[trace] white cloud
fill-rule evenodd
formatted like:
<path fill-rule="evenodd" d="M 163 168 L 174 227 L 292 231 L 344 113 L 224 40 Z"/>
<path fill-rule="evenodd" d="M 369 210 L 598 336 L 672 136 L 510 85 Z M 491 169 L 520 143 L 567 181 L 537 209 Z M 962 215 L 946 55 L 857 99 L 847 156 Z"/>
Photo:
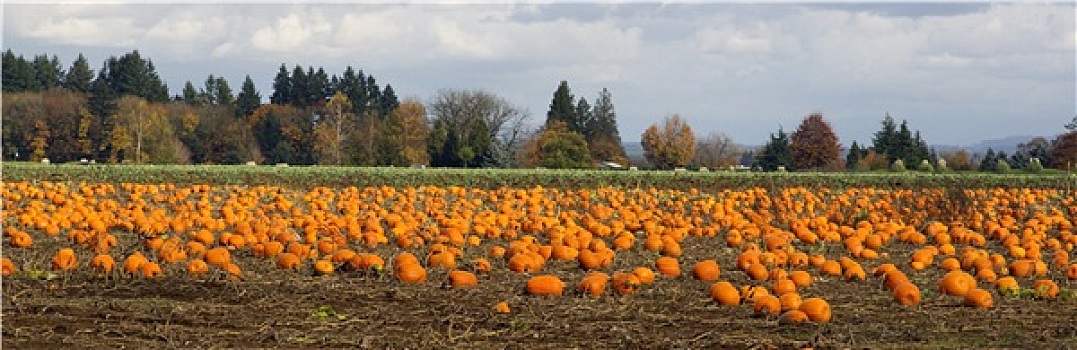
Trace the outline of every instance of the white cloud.
<path fill-rule="evenodd" d="M 255 49 L 268 52 L 292 52 L 309 49 L 316 43 L 321 40 L 332 31 L 332 25 L 315 16 L 311 18 L 302 18 L 299 13 L 294 12 L 277 19 L 275 25 L 264 27 L 255 31 L 251 37 L 251 43 Z"/>

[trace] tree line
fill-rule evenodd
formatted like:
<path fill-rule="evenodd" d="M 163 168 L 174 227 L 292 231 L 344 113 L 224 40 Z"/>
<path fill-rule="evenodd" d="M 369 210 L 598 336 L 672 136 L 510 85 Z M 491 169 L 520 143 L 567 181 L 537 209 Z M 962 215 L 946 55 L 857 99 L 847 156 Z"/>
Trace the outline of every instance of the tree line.
<path fill-rule="evenodd" d="M 209 75 L 198 87 L 190 81 L 173 97 L 150 59 L 142 57 L 137 50 L 105 60 L 95 73 L 81 53 L 65 71 L 57 56 L 38 55 L 28 59 L 9 50 L 3 53 L 3 159 L 10 160 L 92 161 L 118 163 L 239 164 L 251 161 L 264 164 L 391 166 L 592 168 L 606 162 L 664 169 L 687 167 L 725 168 L 740 165 L 762 170 L 868 171 L 881 169 L 948 170 L 975 170 L 1063 168 L 1077 160 L 1077 117 L 1056 139 L 1036 138 L 1020 145 L 1013 155 L 991 150 L 980 156 L 961 150 L 938 155 L 903 119 L 899 125 L 888 113 L 869 144 L 853 142 L 845 149 L 821 113 L 810 114 L 791 135 L 780 128 L 760 149 L 744 149 L 719 131 L 698 138 L 686 120 L 675 114 L 651 125 L 639 136 L 645 159 L 629 159 L 623 146 L 611 93 L 604 88 L 592 99 L 574 95 L 567 81 L 561 81 L 554 90 L 544 123 L 535 129 L 528 126 L 529 112 L 490 92 L 481 90 L 441 90 L 427 103 L 413 99 L 399 100 L 390 83 L 382 87 L 374 76 L 348 66 L 341 74 L 330 74 L 320 67 L 281 64 L 273 80 L 267 104 L 250 76 L 245 77 L 237 94 L 224 77 Z"/>

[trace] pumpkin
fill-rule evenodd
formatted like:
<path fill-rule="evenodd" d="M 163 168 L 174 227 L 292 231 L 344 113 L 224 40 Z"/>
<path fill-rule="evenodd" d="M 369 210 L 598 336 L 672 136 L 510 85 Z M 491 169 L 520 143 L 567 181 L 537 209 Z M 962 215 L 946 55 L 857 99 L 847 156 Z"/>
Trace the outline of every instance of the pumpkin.
<path fill-rule="evenodd" d="M 802 301 L 799 310 L 804 312 L 811 321 L 818 323 L 826 323 L 830 321 L 832 316 L 829 303 L 820 298 L 809 298 Z"/>
<path fill-rule="evenodd" d="M 884 283 L 887 288 L 892 290 L 902 283 L 910 281 L 906 274 L 900 271 L 895 269 L 886 274 L 884 278 Z"/>
<path fill-rule="evenodd" d="M 809 316 L 804 312 L 800 310 L 790 310 L 785 312 L 779 316 L 779 324 L 800 324 L 805 323 L 809 321 Z"/>
<path fill-rule="evenodd" d="M 695 279 L 703 281 L 713 281 L 718 279 L 721 272 L 718 263 L 714 260 L 703 260 L 694 265 L 692 272 Z"/>
<path fill-rule="evenodd" d="M 140 274 L 140 269 L 143 264 L 148 262 L 148 259 L 143 256 L 140 252 L 136 251 L 129 256 L 124 260 L 123 268 L 124 272 L 132 276 Z"/>
<path fill-rule="evenodd" d="M 991 308 L 993 305 L 993 298 L 990 292 L 979 288 L 975 288 L 968 291 L 963 297 L 963 301 L 964 305 L 980 308 Z"/>
<path fill-rule="evenodd" d="M 423 267 L 417 263 L 407 263 L 400 265 L 394 265 L 395 275 L 396 278 L 401 281 L 410 284 L 418 284 L 425 283 L 427 279 L 427 272 Z"/>
<path fill-rule="evenodd" d="M 71 270 L 77 268 L 77 259 L 74 250 L 70 248 L 61 248 L 54 256 L 51 261 L 53 270 L 58 271 L 62 271 Z"/>
<path fill-rule="evenodd" d="M 0 273 L 3 277 L 11 276 L 16 270 L 15 266 L 11 260 L 5 257 L 6 258 L 0 258 Z"/>
<path fill-rule="evenodd" d="M 769 314 L 777 317 L 781 312 L 781 304 L 779 298 L 772 295 L 766 295 L 755 298 L 753 306 L 753 309 L 756 314 Z"/>
<path fill-rule="evenodd" d="M 1035 292 L 1036 297 L 1043 299 L 1056 298 L 1060 290 L 1059 286 L 1053 281 L 1048 279 L 1041 279 L 1034 282 L 1032 288 Z"/>
<path fill-rule="evenodd" d="M 1077 263 L 1074 263 L 1069 265 L 1066 269 L 1066 275 L 1068 279 L 1073 280 L 1077 280 Z"/>
<path fill-rule="evenodd" d="M 771 290 L 773 294 L 778 296 L 789 293 L 795 293 L 797 289 L 796 283 L 789 279 L 779 279 L 772 282 L 771 286 Z"/>
<path fill-rule="evenodd" d="M 493 306 L 493 310 L 497 313 L 507 314 L 511 312 L 509 306 L 506 301 L 502 301 L 500 302 L 499 302 Z"/>
<path fill-rule="evenodd" d="M 976 288 L 976 281 L 972 276 L 965 272 L 959 270 L 948 272 L 939 282 L 939 287 L 942 292 L 948 295 L 962 297 L 971 290 Z"/>
<path fill-rule="evenodd" d="M 743 285 L 740 290 L 740 293 L 746 301 L 754 301 L 755 298 L 766 295 L 770 295 L 770 294 L 767 288 L 761 286 L 749 285 Z"/>
<path fill-rule="evenodd" d="M 748 266 L 746 271 L 750 278 L 754 280 L 764 280 L 768 279 L 769 275 L 768 269 L 761 263 L 756 263 Z"/>
<path fill-rule="evenodd" d="M 866 279 L 866 273 L 861 266 L 857 264 L 852 266 L 849 268 L 843 270 L 843 278 L 850 281 L 855 280 L 860 280 L 862 281 Z"/>
<path fill-rule="evenodd" d="M 899 269 L 894 264 L 890 263 L 886 263 L 878 266 L 872 270 L 872 275 L 879 277 L 883 277 L 889 273 L 890 271 L 894 271 Z"/>
<path fill-rule="evenodd" d="M 610 278 L 608 274 L 600 272 L 591 272 L 582 279 L 577 285 L 577 291 L 583 294 L 593 297 L 597 297 L 604 293 L 607 284 Z"/>
<path fill-rule="evenodd" d="M 709 289 L 709 294 L 714 301 L 716 301 L 721 305 L 727 306 L 734 305 L 739 305 L 741 301 L 741 295 L 737 288 L 727 281 L 719 281 L 712 284 Z"/>
<path fill-rule="evenodd" d="M 797 287 L 805 287 L 811 285 L 813 278 L 808 272 L 802 270 L 798 270 L 789 273 L 789 279 L 795 283 Z"/>
<path fill-rule="evenodd" d="M 208 250 L 204 256 L 204 260 L 209 264 L 220 268 L 224 268 L 228 264 L 232 262 L 230 253 L 228 249 L 224 247 L 217 247 Z"/>
<path fill-rule="evenodd" d="M 656 259 L 655 263 L 655 267 L 658 271 L 658 272 L 664 276 L 671 277 L 675 277 L 681 274 L 679 263 L 674 257 L 663 256 Z"/>
<path fill-rule="evenodd" d="M 1020 290 L 1019 284 L 1015 278 L 1010 276 L 1008 276 L 997 279 L 995 283 L 996 287 L 999 291 L 1015 291 Z"/>
<path fill-rule="evenodd" d="M 209 266 L 204 260 L 198 259 L 193 259 L 187 263 L 187 271 L 189 274 L 197 276 L 207 274 L 209 271 Z"/>
<path fill-rule="evenodd" d="M 419 261 L 417 257 L 413 254 L 409 252 L 404 252 L 397 254 L 394 258 L 392 262 L 394 269 L 399 266 L 406 265 L 418 265 Z"/>
<path fill-rule="evenodd" d="M 654 282 L 656 276 L 655 276 L 654 272 L 650 268 L 641 266 L 634 269 L 632 273 L 636 275 L 640 279 L 640 283 L 644 285 L 648 285 Z"/>
<path fill-rule="evenodd" d="M 233 263 L 229 263 L 222 268 L 227 273 L 230 280 L 236 280 L 240 278 L 242 274 L 241 268 L 237 265 Z"/>
<path fill-rule="evenodd" d="M 477 258 L 471 261 L 471 266 L 473 270 L 477 273 L 489 273 L 492 269 L 492 264 L 485 258 Z"/>
<path fill-rule="evenodd" d="M 641 283 L 639 277 L 631 273 L 619 272 L 615 272 L 613 276 L 613 281 L 612 286 L 615 293 L 623 295 L 632 294 L 637 292 Z"/>
<path fill-rule="evenodd" d="M 446 270 L 451 270 L 456 268 L 456 258 L 454 254 L 447 252 L 442 252 L 429 255 L 427 262 L 427 266 L 432 267 L 438 267 L 442 268 Z"/>
<path fill-rule="evenodd" d="M 526 291 L 531 294 L 542 296 L 560 296 L 563 294 L 564 284 L 559 277 L 552 275 L 539 275 L 529 279 L 526 284 Z"/>
<path fill-rule="evenodd" d="M 840 263 L 836 261 L 832 260 L 827 260 L 819 266 L 820 271 L 819 271 L 821 275 L 842 276 L 842 268 Z"/>
<path fill-rule="evenodd" d="M 314 268 L 315 274 L 320 275 L 329 275 L 334 273 L 335 267 L 333 263 L 329 260 L 323 260 L 319 260 L 314 263 Z"/>
<path fill-rule="evenodd" d="M 467 271 L 459 270 L 454 270 L 449 272 L 447 276 L 449 281 L 449 285 L 455 288 L 471 288 L 477 286 L 478 282 L 477 276 L 473 273 Z"/>
<path fill-rule="evenodd" d="M 893 289 L 893 297 L 895 301 L 904 306 L 914 306 L 919 304 L 921 300 L 921 293 L 918 287 L 914 284 L 910 282 L 902 282 Z"/>
<path fill-rule="evenodd" d="M 942 269 L 948 271 L 952 271 L 961 269 L 961 264 L 959 260 L 953 257 L 949 257 L 941 261 L 938 265 Z"/>
<path fill-rule="evenodd" d="M 298 256 L 292 253 L 283 253 L 277 256 L 276 264 L 279 268 L 287 270 L 298 270 L 300 266 L 301 260 Z"/>
<path fill-rule="evenodd" d="M 33 239 L 29 234 L 25 232 L 19 231 L 14 234 L 9 238 L 9 242 L 11 246 L 18 248 L 28 248 L 33 245 Z"/>
<path fill-rule="evenodd" d="M 1036 270 L 1036 266 L 1035 261 L 1028 259 L 1023 259 L 1014 261 L 1009 265 L 1009 271 L 1012 276 L 1019 278 L 1024 278 L 1032 276 Z"/>
<path fill-rule="evenodd" d="M 149 278 L 155 278 L 161 275 L 162 271 L 161 267 L 157 263 L 153 262 L 146 262 L 141 264 L 139 268 L 140 274 L 142 277 Z"/>
<path fill-rule="evenodd" d="M 779 297 L 779 301 L 781 306 L 782 311 L 797 310 L 804 299 L 796 292 L 791 292 L 783 294 Z"/>

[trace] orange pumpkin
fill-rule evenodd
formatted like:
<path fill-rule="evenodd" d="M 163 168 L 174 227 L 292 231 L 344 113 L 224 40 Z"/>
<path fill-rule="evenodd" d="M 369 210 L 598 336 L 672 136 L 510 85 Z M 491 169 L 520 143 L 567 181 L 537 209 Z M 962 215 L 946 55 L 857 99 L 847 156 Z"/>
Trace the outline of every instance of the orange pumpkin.
<path fill-rule="evenodd" d="M 631 273 L 615 272 L 613 276 L 613 280 L 612 287 L 615 292 L 622 295 L 633 294 L 637 292 L 641 283 L 639 277 Z"/>
<path fill-rule="evenodd" d="M 718 263 L 714 260 L 705 260 L 697 263 L 693 268 L 693 277 L 698 280 L 705 281 L 712 281 L 717 280 L 720 276 L 721 271 Z"/>
<path fill-rule="evenodd" d="M 1077 280 L 1077 263 L 1074 263 L 1069 265 L 1066 269 L 1066 275 L 1068 279 L 1073 280 Z"/>
<path fill-rule="evenodd" d="M 741 295 L 737 288 L 727 281 L 719 281 L 712 284 L 709 289 L 709 293 L 712 299 L 716 301 L 721 305 L 727 306 L 734 305 L 739 305 L 741 301 Z"/>
<path fill-rule="evenodd" d="M 990 292 L 978 288 L 974 288 L 966 293 L 963 297 L 963 302 L 965 305 L 980 308 L 991 308 L 993 305 L 993 298 Z"/>
<path fill-rule="evenodd" d="M 811 321 L 818 323 L 826 323 L 830 321 L 832 317 L 829 303 L 820 298 L 807 298 L 801 304 L 799 310 L 804 312 Z"/>
<path fill-rule="evenodd" d="M 675 277 L 681 274 L 679 263 L 675 258 L 666 256 L 656 258 L 655 265 L 656 269 L 664 276 L 671 277 Z"/>
<path fill-rule="evenodd" d="M 162 271 L 161 267 L 157 263 L 153 262 L 146 262 L 141 264 L 139 268 L 140 274 L 142 277 L 149 278 L 155 278 L 161 275 Z"/>
<path fill-rule="evenodd" d="M 1051 299 L 1056 298 L 1060 290 L 1059 286 L 1053 281 L 1048 279 L 1041 279 L 1034 282 L 1032 288 L 1035 292 L 1037 298 L 1047 299 Z"/>
<path fill-rule="evenodd" d="M 804 299 L 796 292 L 782 294 L 779 298 L 779 303 L 780 301 L 782 311 L 797 310 Z"/>
<path fill-rule="evenodd" d="M 126 258 L 123 266 L 124 272 L 132 276 L 137 275 L 141 273 L 141 266 L 149 261 L 140 252 L 136 251 Z"/>
<path fill-rule="evenodd" d="M 1015 278 L 1010 276 L 1008 276 L 997 279 L 995 283 L 996 286 L 999 291 L 1016 291 L 1020 289 L 1019 284 Z"/>
<path fill-rule="evenodd" d="M 224 268 L 228 264 L 232 262 L 230 253 L 228 249 L 224 247 L 217 247 L 208 250 L 204 256 L 204 260 L 210 265 L 215 266 L 219 268 Z"/>
<path fill-rule="evenodd" d="M 550 275 L 539 275 L 531 278 L 527 281 L 526 288 L 527 292 L 534 295 L 547 296 L 560 296 L 563 294 L 564 284 L 558 276 Z"/>
<path fill-rule="evenodd" d="M 939 287 L 942 292 L 949 295 L 961 297 L 968 293 L 969 291 L 976 288 L 976 281 L 973 276 L 963 271 L 958 270 L 956 271 L 952 271 L 943 276 L 939 283 Z"/>
<path fill-rule="evenodd" d="M 800 310 L 790 310 L 783 313 L 779 318 L 779 324 L 800 324 L 805 323 L 809 321 L 809 316 L 804 312 Z"/>
<path fill-rule="evenodd" d="M 577 285 L 577 291 L 592 297 L 597 297 L 604 293 L 607 284 L 610 278 L 608 274 L 600 272 L 591 272 L 582 279 Z"/>
<path fill-rule="evenodd" d="M 300 266 L 301 260 L 298 256 L 292 253 L 283 253 L 277 256 L 276 264 L 279 268 L 287 270 L 298 270 Z"/>
<path fill-rule="evenodd" d="M 499 313 L 506 314 L 510 313 L 511 311 L 507 302 L 502 301 L 496 304 L 495 304 L 493 308 L 495 312 Z"/>
<path fill-rule="evenodd" d="M 478 282 L 477 276 L 473 273 L 461 270 L 454 270 L 448 273 L 448 278 L 450 286 L 457 288 L 471 288 L 477 286 Z"/>
<path fill-rule="evenodd" d="M 789 279 L 781 279 L 773 281 L 771 286 L 771 290 L 773 294 L 779 296 L 789 293 L 795 293 L 797 289 L 796 283 Z"/>
<path fill-rule="evenodd" d="M 640 279 L 640 283 L 644 285 L 648 285 L 654 282 L 656 276 L 655 276 L 654 272 L 650 268 L 641 266 L 633 270 L 633 274 L 634 274 Z"/>
<path fill-rule="evenodd" d="M 427 278 L 427 272 L 422 266 L 417 263 L 406 263 L 402 265 L 395 265 L 394 269 L 396 278 L 401 281 L 410 284 L 418 284 L 425 283 Z"/>
<path fill-rule="evenodd" d="M 4 277 L 11 276 L 16 270 L 15 266 L 11 260 L 5 257 L 6 258 L 0 258 L 0 271 L 2 271 L 1 275 Z"/>
<path fill-rule="evenodd" d="M 769 314 L 777 317 L 781 312 L 781 304 L 779 298 L 772 295 L 766 295 L 754 299 L 753 311 L 757 314 Z"/>
<path fill-rule="evenodd" d="M 789 279 L 795 283 L 797 287 L 805 287 L 811 285 L 813 278 L 808 272 L 802 270 L 798 270 L 789 273 Z"/>
<path fill-rule="evenodd" d="M 893 290 L 893 299 L 903 306 L 913 306 L 918 305 L 921 301 L 921 293 L 918 287 L 914 284 L 910 282 L 904 282 L 897 285 Z"/>
<path fill-rule="evenodd" d="M 54 256 L 51 261 L 53 270 L 58 271 L 62 271 L 71 270 L 77 268 L 77 259 L 74 250 L 70 248 L 61 248 Z"/>
<path fill-rule="evenodd" d="M 204 260 L 198 259 L 194 259 L 189 261 L 187 265 L 187 271 L 189 274 L 197 276 L 207 274 L 209 271 L 209 266 Z"/>
<path fill-rule="evenodd" d="M 335 267 L 333 263 L 329 260 L 323 260 L 319 260 L 314 263 L 314 268 L 315 274 L 320 275 L 329 275 L 334 273 Z"/>

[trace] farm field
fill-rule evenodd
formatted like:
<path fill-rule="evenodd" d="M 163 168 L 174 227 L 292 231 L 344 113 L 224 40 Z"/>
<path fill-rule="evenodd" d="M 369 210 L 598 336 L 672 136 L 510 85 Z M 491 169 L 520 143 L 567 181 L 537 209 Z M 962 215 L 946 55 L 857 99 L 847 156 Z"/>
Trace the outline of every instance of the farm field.
<path fill-rule="evenodd" d="M 1077 265 L 1070 258 L 1077 243 L 1077 198 L 1066 175 L 661 174 L 652 172 L 594 172 L 382 169 L 374 171 L 324 168 L 51 166 L 3 165 L 3 348 L 76 347 L 501 348 L 847 348 L 1065 348 L 1077 343 Z"/>

